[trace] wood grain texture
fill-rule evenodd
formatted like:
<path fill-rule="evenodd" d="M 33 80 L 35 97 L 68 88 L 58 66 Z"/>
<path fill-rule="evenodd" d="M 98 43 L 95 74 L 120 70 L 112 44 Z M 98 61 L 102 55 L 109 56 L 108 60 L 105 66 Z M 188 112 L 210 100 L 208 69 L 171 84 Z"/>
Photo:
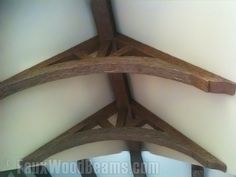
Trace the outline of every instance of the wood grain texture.
<path fill-rule="evenodd" d="M 113 56 L 116 54 L 118 57 L 121 53 L 116 52 L 117 48 L 116 44 L 113 39 L 116 32 L 115 22 L 113 16 L 111 4 L 110 0 L 92 0 L 92 7 L 95 21 L 101 45 L 98 51 L 98 53 L 97 57 L 100 57 Z M 110 82 L 112 87 L 116 102 L 118 111 L 117 125 L 122 127 L 125 123 L 126 118 L 128 114 L 129 100 L 129 92 L 126 80 L 126 75 L 120 73 L 117 73 L 113 74 L 109 74 L 109 76 Z"/>
<path fill-rule="evenodd" d="M 191 142 L 187 142 L 183 140 L 174 138 L 166 133 L 158 131 L 141 128 L 105 128 L 103 129 L 89 130 L 77 133 L 73 135 L 68 139 L 62 143 L 57 144 L 57 146 L 48 146 L 47 149 L 40 149 L 36 152 L 31 154 L 22 160 L 22 164 L 40 162 L 55 154 L 74 147 L 85 144 L 101 141 L 116 140 L 135 141 L 142 142 L 151 143 L 167 147 L 185 154 L 191 157 L 196 160 L 202 164 L 206 167 L 210 168 L 217 169 L 224 171 L 226 170 L 225 164 L 217 159 L 212 155 L 203 149 L 197 146 Z"/>
<path fill-rule="evenodd" d="M 185 71 L 191 73 L 192 77 L 192 85 L 202 90 L 207 92 L 218 93 L 223 93 L 231 95 L 235 95 L 236 86 L 234 82 L 230 81 L 210 72 L 207 71 L 199 67 L 195 66 L 176 57 L 170 55 L 166 53 L 154 48 L 137 41 L 121 34 L 117 34 L 116 39 L 118 45 L 123 46 L 129 46 L 133 48 L 140 53 L 141 56 L 146 55 L 166 62 L 171 65 L 173 65 L 177 68 Z M 137 52 L 133 55 L 137 55 L 138 53 Z M 204 78 L 204 83 L 201 78 Z"/>
<path fill-rule="evenodd" d="M 116 123 L 116 127 L 124 127 L 126 124 L 128 113 L 128 109 L 126 108 L 120 108 L 118 111 L 117 119 Z"/>
<path fill-rule="evenodd" d="M 112 40 L 116 32 L 115 29 L 115 23 L 114 23 L 110 0 L 92 0 L 91 3 L 93 14 L 95 21 L 97 29 L 97 33 L 98 31 L 100 41 Z"/>
<path fill-rule="evenodd" d="M 126 76 L 123 74 L 118 73 L 116 74 L 110 74 L 108 75 L 109 77 L 113 92 L 116 102 L 116 104 L 118 112 L 117 125 L 115 126 L 121 127 L 125 125 L 126 118 L 128 114 L 129 100 L 129 92 L 126 80 Z M 115 53 L 116 49 L 113 44 L 112 41 L 103 41 L 100 47 L 99 48 L 97 56 L 100 57 L 104 57 L 110 55 L 114 56 L 112 55 L 113 51 Z"/>
<path fill-rule="evenodd" d="M 116 74 L 109 74 L 110 82 L 112 87 L 116 102 L 118 111 L 117 121 L 116 123 L 116 127 L 124 127 L 130 114 L 130 103 L 131 95 L 126 74 L 118 73 Z M 121 50 L 123 49 L 117 50 L 117 47 L 115 43 L 112 43 L 112 50 L 110 56 L 120 56 L 127 50 Z"/>
<path fill-rule="evenodd" d="M 225 92 L 225 86 L 227 85 L 226 89 L 230 87 L 233 91 L 235 87 L 235 84 L 227 81 L 225 81 L 216 76 L 205 74 L 207 75 L 200 74 L 188 68 L 181 67 L 178 65 L 169 63 L 162 60 L 158 58 L 138 57 L 112 57 L 103 57 L 91 59 L 84 59 L 77 61 L 71 61 L 63 63 L 56 64 L 43 68 L 37 68 L 18 77 L 13 79 L 7 80 L 0 83 L 0 99 L 12 94 L 30 87 L 52 81 L 73 77 L 81 75 L 85 75 L 99 73 L 124 73 L 143 74 L 155 76 L 173 80 L 187 84 L 192 85 L 198 88 L 207 92 L 211 92 L 215 93 L 217 89 L 217 93 L 221 93 L 234 94 L 234 92 Z M 219 85 L 223 90 L 218 89 Z M 215 85 L 218 88 L 214 88 Z"/>
<path fill-rule="evenodd" d="M 110 77 L 114 93 L 117 101 L 118 113 L 116 125 L 116 127 L 134 126 L 138 126 L 141 124 L 137 124 L 137 120 L 141 120 L 139 119 L 133 119 L 136 117 L 133 117 L 131 110 L 130 104 L 131 100 L 131 94 L 128 83 L 127 76 L 128 75 L 122 74 L 112 74 L 114 75 L 110 75 Z M 132 141 L 126 141 L 130 154 L 130 159 L 131 167 L 133 174 L 134 177 L 146 177 L 146 172 L 141 153 L 141 143 Z M 132 48 L 128 46 L 117 50 L 117 44 L 116 47 L 113 46 L 113 51 L 111 55 L 112 56 L 122 56 L 126 54 L 130 51 L 132 50 Z"/>
<path fill-rule="evenodd" d="M 100 45 L 97 53 L 97 57 L 104 57 L 108 55 L 109 55 L 109 50 L 111 47 L 111 41 L 102 41 Z"/>

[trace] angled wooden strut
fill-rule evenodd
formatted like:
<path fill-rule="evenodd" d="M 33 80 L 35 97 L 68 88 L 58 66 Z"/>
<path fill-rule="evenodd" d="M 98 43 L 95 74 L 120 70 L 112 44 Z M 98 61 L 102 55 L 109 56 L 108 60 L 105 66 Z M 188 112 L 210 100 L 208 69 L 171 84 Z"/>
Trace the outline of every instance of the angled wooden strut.
<path fill-rule="evenodd" d="M 226 165 L 218 159 L 188 138 L 157 116 L 135 101 L 131 96 L 127 79 L 127 73 L 147 74 L 177 81 L 194 86 L 206 92 L 221 93 L 232 95 L 235 93 L 235 83 L 209 72 L 163 52 L 148 46 L 116 32 L 115 25 L 109 0 L 92 0 L 92 7 L 98 32 L 98 36 L 88 40 L 79 45 L 18 74 L 15 76 L 0 83 L 0 100 L 19 91 L 41 84 L 48 82 L 80 75 L 96 73 L 108 73 L 114 94 L 115 101 L 97 112 L 40 148 L 33 152 L 23 159 L 21 165 L 23 166 L 29 163 L 38 163 L 61 151 L 84 144 L 93 142 L 109 140 L 125 140 L 131 153 L 131 163 L 136 162 L 142 163 L 140 143 L 147 142 L 167 147 L 183 153 L 193 158 L 206 167 L 226 171 Z M 110 123 L 109 118 L 116 113 L 118 116 L 115 124 Z M 146 123 L 153 128 L 152 131 L 143 127 Z M 147 176 L 139 173 L 137 176 Z M 90 54 L 97 55 L 93 58 Z M 102 128 L 94 130 L 98 126 Z"/>

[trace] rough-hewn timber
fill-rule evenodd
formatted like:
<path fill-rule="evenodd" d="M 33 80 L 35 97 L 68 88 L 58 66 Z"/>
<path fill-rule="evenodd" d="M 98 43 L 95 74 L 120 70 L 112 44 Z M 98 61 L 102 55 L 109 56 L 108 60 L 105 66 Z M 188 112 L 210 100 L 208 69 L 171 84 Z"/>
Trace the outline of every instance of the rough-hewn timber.
<path fill-rule="evenodd" d="M 48 82 L 72 77 L 81 75 L 85 75 L 99 73 L 125 73 L 144 74 L 156 76 L 178 81 L 187 84 L 192 85 L 198 88 L 207 92 L 223 92 L 226 90 L 218 90 L 219 86 L 222 88 L 231 88 L 232 92 L 235 86 L 233 83 L 226 81 L 214 76 L 206 74 L 206 75 L 199 74 L 196 72 L 192 72 L 192 70 L 186 69 L 177 65 L 168 63 L 157 58 L 139 57 L 103 57 L 99 58 L 89 59 L 84 59 L 77 61 L 73 61 L 51 65 L 51 66 L 34 70 L 23 75 L 21 77 L 10 80 L 4 81 L 0 83 L 0 99 L 19 91 L 23 90 L 27 88 Z"/>
<path fill-rule="evenodd" d="M 206 167 L 214 169 L 218 169 L 223 171 L 227 170 L 225 164 L 203 149 L 190 141 L 190 142 L 184 141 L 186 140 L 177 139 L 171 136 L 166 133 L 160 131 L 152 130 L 141 128 L 102 128 L 104 129 L 86 130 L 88 131 L 79 132 L 71 136 L 68 140 L 61 143 L 57 144 L 57 146 L 48 146 L 47 149 L 40 149 L 31 154 L 22 160 L 22 164 L 40 162 L 57 153 L 80 145 L 101 141 L 116 140 L 135 141 L 151 143 L 167 147 L 183 153 L 191 157 L 196 160 L 202 164 Z"/>

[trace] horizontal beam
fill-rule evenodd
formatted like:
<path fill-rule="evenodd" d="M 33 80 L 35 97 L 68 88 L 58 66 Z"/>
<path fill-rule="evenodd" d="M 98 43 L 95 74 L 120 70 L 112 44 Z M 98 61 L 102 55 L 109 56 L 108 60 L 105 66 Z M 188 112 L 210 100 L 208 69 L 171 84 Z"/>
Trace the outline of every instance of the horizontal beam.
<path fill-rule="evenodd" d="M 191 157 L 199 162 L 203 165 L 208 168 L 218 169 L 223 171 L 227 170 L 225 164 L 220 161 L 210 154 L 203 149 L 199 148 L 200 149 L 194 149 L 194 144 L 185 142 L 172 137 L 167 134 L 163 132 L 141 128 L 108 128 L 106 129 L 96 129 L 79 132 L 73 135 L 66 141 L 59 143 L 55 146 L 48 146 L 47 149 L 39 150 L 23 159 L 22 165 L 26 165 L 26 163 L 39 163 L 51 156 L 55 154 L 74 147 L 85 144 L 102 141 L 116 140 L 135 141 L 141 142 L 152 143 L 158 145 L 167 147 L 185 154 Z"/>
<path fill-rule="evenodd" d="M 71 61 L 63 63 L 56 64 L 43 68 L 36 69 L 23 75 L 14 79 L 4 81 L 0 83 L 0 99 L 17 92 L 25 89 L 31 87 L 48 82 L 72 77 L 81 75 L 85 75 L 99 73 L 126 73 L 143 74 L 161 77 L 181 82 L 187 84 L 192 85 L 204 91 L 208 92 L 219 93 L 234 94 L 235 88 L 235 84 L 231 82 L 222 79 L 213 75 L 207 74 L 203 75 L 196 72 L 193 72 L 189 69 L 180 66 L 175 64 L 171 64 L 167 62 L 163 61 L 158 58 L 140 57 L 112 57 L 102 57 L 91 59 L 84 59 L 77 61 Z"/>

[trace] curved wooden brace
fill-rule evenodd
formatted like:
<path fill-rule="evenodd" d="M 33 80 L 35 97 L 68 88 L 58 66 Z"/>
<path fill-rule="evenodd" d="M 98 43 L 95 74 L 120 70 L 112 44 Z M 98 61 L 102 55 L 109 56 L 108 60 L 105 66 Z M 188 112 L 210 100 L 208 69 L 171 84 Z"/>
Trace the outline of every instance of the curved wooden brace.
<path fill-rule="evenodd" d="M 42 148 L 34 152 L 25 158 L 23 160 L 21 164 L 23 166 L 42 162 L 42 161 L 55 154 L 74 147 L 85 144 L 102 141 L 115 140 L 135 141 L 142 142 L 151 143 L 167 147 L 175 150 L 185 154 L 193 158 L 202 164 L 206 167 L 214 169 L 218 169 L 226 172 L 226 167 L 224 163 L 220 161 L 203 149 L 197 149 L 193 148 L 191 144 L 183 140 L 177 140 L 166 134 L 160 131 L 152 130 L 141 128 L 104 128 L 102 129 L 96 129 L 79 132 L 63 142 L 63 143 L 54 144 L 46 149 Z"/>
<path fill-rule="evenodd" d="M 234 83 L 225 81 L 220 78 L 210 75 L 202 75 L 174 64 L 171 64 L 157 58 L 141 57 L 118 57 L 112 56 L 110 57 L 102 57 L 91 59 L 85 59 L 77 61 L 71 61 L 52 65 L 44 68 L 36 69 L 30 72 L 28 72 L 20 77 L 13 79 L 4 81 L 0 83 L 0 99 L 17 92 L 25 89 L 31 87 L 44 83 L 61 79 L 68 78 L 81 75 L 85 75 L 99 73 L 127 73 L 144 74 L 156 76 L 178 81 L 187 84 L 192 85 L 204 91 L 208 92 L 234 94 L 235 85 Z"/>

